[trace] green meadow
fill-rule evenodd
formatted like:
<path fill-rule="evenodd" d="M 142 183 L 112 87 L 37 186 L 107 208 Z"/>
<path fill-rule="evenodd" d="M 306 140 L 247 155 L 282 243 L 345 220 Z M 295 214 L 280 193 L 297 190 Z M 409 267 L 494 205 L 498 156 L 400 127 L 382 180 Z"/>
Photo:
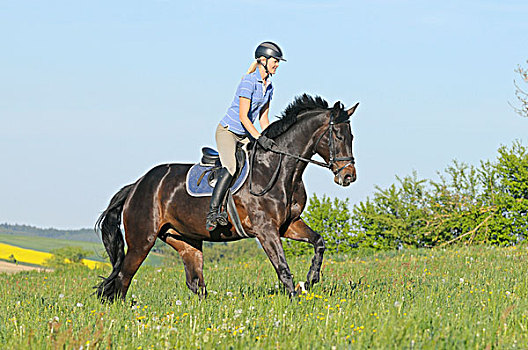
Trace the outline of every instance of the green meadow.
<path fill-rule="evenodd" d="M 321 283 L 308 293 L 292 299 L 283 292 L 271 265 L 263 254 L 231 254 L 219 259 L 207 261 L 204 269 L 209 296 L 203 301 L 190 292 L 185 285 L 183 267 L 177 262 L 164 267 L 142 266 L 134 279 L 126 301 L 102 305 L 92 294 L 99 275 L 107 276 L 111 269 L 91 270 L 81 267 L 72 267 L 51 272 L 25 272 L 14 274 L 0 274 L 1 313 L 0 328 L 0 341 L 6 348 L 51 349 L 63 348 L 88 349 L 241 349 L 254 348 L 277 349 L 307 348 L 448 349 L 485 349 L 528 348 L 528 276 L 526 272 L 528 253 L 527 247 L 494 248 L 479 246 L 446 249 L 396 251 L 373 254 L 356 253 L 346 256 L 327 256 L 324 263 Z M 302 280 L 308 269 L 311 257 L 289 257 L 289 263 L 296 280 Z M 236 243 L 230 247 L 236 252 Z"/>

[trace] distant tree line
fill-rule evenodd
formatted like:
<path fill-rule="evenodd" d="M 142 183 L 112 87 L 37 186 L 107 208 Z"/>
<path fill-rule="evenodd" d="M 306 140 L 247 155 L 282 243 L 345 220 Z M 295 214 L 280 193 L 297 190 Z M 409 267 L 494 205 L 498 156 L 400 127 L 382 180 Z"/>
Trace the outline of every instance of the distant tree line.
<path fill-rule="evenodd" d="M 303 216 L 306 223 L 323 235 L 328 250 L 335 253 L 345 253 L 359 247 L 378 250 L 411 247 L 435 247 L 453 244 L 489 244 L 501 246 L 515 245 L 526 240 L 528 233 L 528 149 L 517 140 L 509 147 L 504 146 L 499 148 L 497 158 L 493 161 L 482 161 L 478 167 L 455 161 L 442 172 L 439 172 L 439 180 L 419 179 L 416 173 L 402 178 L 397 177 L 397 182 L 384 189 L 378 187 L 373 196 L 349 209 L 348 201 L 313 195 Z M 302 254 L 313 251 L 311 246 L 285 240 L 284 245 L 287 252 L 291 254 Z"/>
<path fill-rule="evenodd" d="M 95 233 L 93 229 L 64 230 L 61 230 L 53 228 L 47 228 L 45 229 L 27 225 L 10 224 L 6 223 L 0 224 L 0 234 L 5 234 L 27 236 L 32 236 L 45 237 L 59 239 L 66 239 L 100 243 L 100 238 Z"/>

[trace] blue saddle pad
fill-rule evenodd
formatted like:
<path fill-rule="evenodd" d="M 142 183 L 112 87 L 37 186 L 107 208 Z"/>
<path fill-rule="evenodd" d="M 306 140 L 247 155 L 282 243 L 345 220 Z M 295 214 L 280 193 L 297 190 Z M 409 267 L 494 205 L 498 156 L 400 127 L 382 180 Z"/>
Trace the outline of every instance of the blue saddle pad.
<path fill-rule="evenodd" d="M 186 177 L 186 187 L 188 194 L 192 196 L 197 197 L 211 196 L 213 191 L 213 187 L 209 184 L 208 178 L 211 172 L 212 166 L 204 166 L 198 163 L 192 166 L 189 170 Z M 248 171 L 249 167 L 248 162 L 246 156 L 246 160 L 240 174 L 231 188 L 231 193 L 236 193 L 242 186 L 246 180 L 249 172 Z M 198 182 L 205 170 L 205 173 L 198 185 Z"/>

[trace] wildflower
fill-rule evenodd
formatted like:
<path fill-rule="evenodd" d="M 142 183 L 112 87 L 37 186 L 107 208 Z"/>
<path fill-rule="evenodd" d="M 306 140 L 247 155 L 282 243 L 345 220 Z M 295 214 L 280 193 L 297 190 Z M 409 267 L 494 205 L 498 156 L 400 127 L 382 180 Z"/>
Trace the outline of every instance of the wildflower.
<path fill-rule="evenodd" d="M 229 296 L 233 296 L 233 293 L 229 291 L 225 293 L 227 294 L 225 295 Z"/>
<path fill-rule="evenodd" d="M 79 308 L 83 307 L 83 304 L 79 302 L 76 304 L 76 307 L 80 307 Z"/>
<path fill-rule="evenodd" d="M 182 301 L 180 300 L 176 300 L 175 304 L 179 306 L 182 305 Z"/>
<path fill-rule="evenodd" d="M 59 294 L 59 298 L 62 298 L 60 299 L 64 298 L 64 294 L 60 293 L 62 294 Z"/>

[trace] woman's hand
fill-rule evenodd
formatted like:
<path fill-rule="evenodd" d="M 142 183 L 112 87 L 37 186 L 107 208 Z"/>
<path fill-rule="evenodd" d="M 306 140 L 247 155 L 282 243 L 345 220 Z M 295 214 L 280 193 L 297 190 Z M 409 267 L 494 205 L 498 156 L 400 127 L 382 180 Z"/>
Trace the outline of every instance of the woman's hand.
<path fill-rule="evenodd" d="M 264 135 L 262 135 L 257 139 L 257 143 L 263 148 L 268 151 L 271 150 L 272 150 L 272 148 L 276 146 L 276 144 L 274 140 L 269 138 Z"/>

